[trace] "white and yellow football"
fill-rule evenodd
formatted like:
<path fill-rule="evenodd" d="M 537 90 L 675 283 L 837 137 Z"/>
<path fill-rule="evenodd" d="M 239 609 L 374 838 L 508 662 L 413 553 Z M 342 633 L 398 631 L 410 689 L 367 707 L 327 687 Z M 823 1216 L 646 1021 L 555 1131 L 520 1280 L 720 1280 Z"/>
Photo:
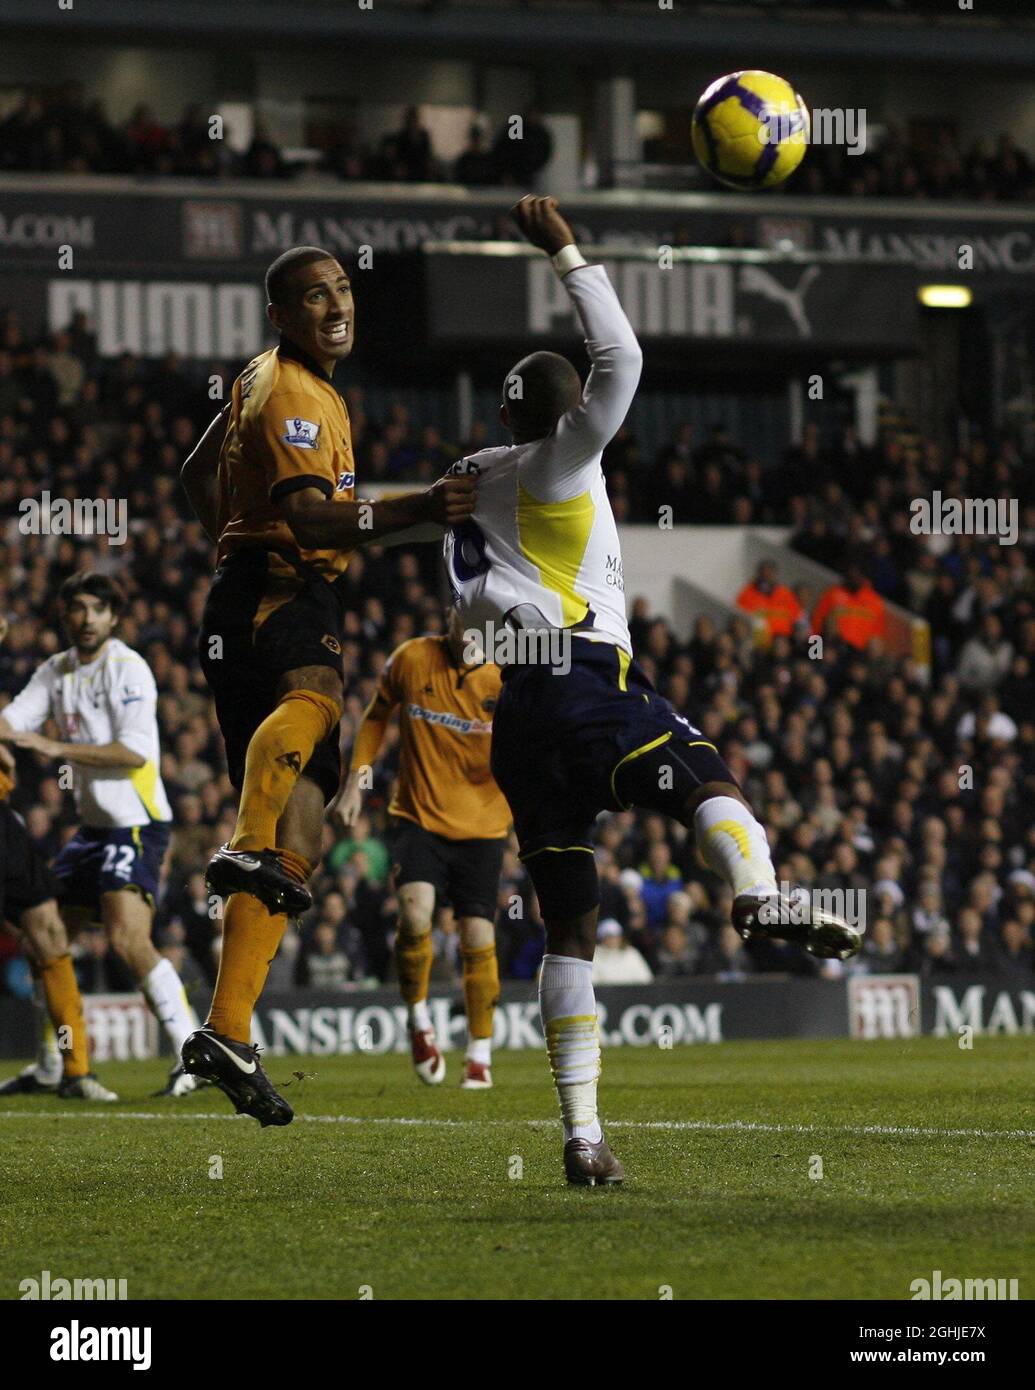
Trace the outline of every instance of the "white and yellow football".
<path fill-rule="evenodd" d="M 803 99 L 785 79 L 761 70 L 747 70 L 727 75 L 711 84 L 699 99 L 692 118 L 692 144 L 699 162 L 718 180 L 731 187 L 742 189 L 760 189 L 779 185 L 799 166 L 808 144 L 810 127 L 809 115 Z"/>

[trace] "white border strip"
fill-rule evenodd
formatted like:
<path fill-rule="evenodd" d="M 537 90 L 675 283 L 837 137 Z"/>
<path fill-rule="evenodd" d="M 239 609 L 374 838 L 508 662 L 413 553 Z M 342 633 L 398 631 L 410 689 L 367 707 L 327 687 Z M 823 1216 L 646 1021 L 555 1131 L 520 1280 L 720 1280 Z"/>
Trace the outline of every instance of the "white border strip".
<path fill-rule="evenodd" d="M 1035 1141 L 1035 1130 L 1014 1129 L 952 1128 L 881 1125 L 770 1124 L 761 1122 L 735 1121 L 718 1122 L 690 1120 L 683 1121 L 661 1120 L 656 1121 L 608 1120 L 606 1129 L 656 1130 L 677 1132 L 799 1134 L 838 1133 L 862 1137 L 1020 1139 Z M 301 1114 L 295 1119 L 307 1123 L 445 1128 L 516 1127 L 555 1128 L 560 1121 L 539 1119 L 455 1119 L 432 1117 L 402 1117 Z M 33 1112 L 29 1110 L 0 1111 L 0 1120 L 37 1119 L 55 1120 L 154 1121 L 246 1121 L 251 1117 L 224 1112 L 129 1112 L 97 1108 L 86 1110 Z"/>

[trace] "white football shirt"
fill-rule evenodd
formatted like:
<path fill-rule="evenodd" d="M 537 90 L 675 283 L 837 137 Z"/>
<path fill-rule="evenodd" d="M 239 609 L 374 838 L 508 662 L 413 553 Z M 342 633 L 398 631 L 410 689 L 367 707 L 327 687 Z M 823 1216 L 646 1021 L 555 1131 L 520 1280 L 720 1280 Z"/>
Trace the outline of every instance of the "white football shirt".
<path fill-rule="evenodd" d="M 585 266 L 569 271 L 562 279 L 581 322 L 592 366 L 579 405 L 561 419 L 548 437 L 529 443 L 486 449 L 459 461 L 451 471 L 478 474 L 478 497 L 472 520 L 446 534 L 444 554 L 452 591 L 467 631 L 479 632 L 483 651 L 493 652 L 492 633 L 504 629 L 511 612 L 524 626 L 541 626 L 537 613 L 552 628 L 571 628 L 587 623 L 578 636 L 612 642 L 631 656 L 620 545 L 601 466 L 602 452 L 622 424 L 634 397 L 642 365 L 642 351 L 603 266 Z"/>
<path fill-rule="evenodd" d="M 17 732 L 38 732 L 50 717 L 58 724 L 60 741 L 97 746 L 117 741 L 147 761 L 138 768 L 98 768 L 75 764 L 72 787 L 81 824 L 90 828 L 130 827 L 172 820 L 172 813 L 159 772 L 160 750 L 156 713 L 157 690 L 153 675 L 143 658 L 118 638 L 110 638 L 100 656 L 84 665 L 74 648 L 51 657 L 39 667 L 23 690 L 1 713 L 9 725 Z"/>

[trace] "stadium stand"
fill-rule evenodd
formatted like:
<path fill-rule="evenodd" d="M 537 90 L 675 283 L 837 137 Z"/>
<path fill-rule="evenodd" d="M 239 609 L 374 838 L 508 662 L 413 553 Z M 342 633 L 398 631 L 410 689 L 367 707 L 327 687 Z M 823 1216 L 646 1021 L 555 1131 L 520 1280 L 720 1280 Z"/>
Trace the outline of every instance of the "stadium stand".
<path fill-rule="evenodd" d="M 823 437 L 816 427 L 774 467 L 763 468 L 720 426 L 699 442 L 681 425 L 647 474 L 628 429 L 607 452 L 608 483 L 621 520 L 650 520 L 662 476 L 667 501 L 684 494 L 687 521 L 792 524 L 798 551 L 839 569 L 861 563 L 876 594 L 927 617 L 933 637 L 930 682 L 875 640 L 862 649 L 832 619 L 820 663 L 809 656 L 817 594 L 797 593 L 801 616 L 759 646 L 744 615 L 722 630 L 703 618 L 685 642 L 636 595 L 636 575 L 629 575 L 631 627 L 638 658 L 663 692 L 718 744 L 769 828 L 780 876 L 817 887 L 867 888 L 871 901 L 867 945 L 849 969 L 885 973 L 908 967 L 926 976 L 979 967 L 1031 984 L 1035 912 L 1035 510 L 1031 463 L 1010 439 L 974 440 L 951 457 L 890 419 L 876 448 L 863 451 L 848 429 Z M 219 923 L 210 916 L 199 869 L 232 829 L 235 808 L 215 721 L 193 644 L 213 558 L 179 486 L 177 469 L 211 414 L 211 403 L 177 360 L 98 359 L 86 320 L 42 341 L 9 312 L 0 323 L 0 509 L 10 518 L 0 539 L 0 613 L 10 628 L 0 651 L 0 708 L 61 643 L 53 601 L 62 580 L 79 567 L 117 574 L 131 597 L 121 636 L 147 656 L 159 685 L 165 778 L 177 821 L 158 914 L 161 947 L 198 985 L 213 980 Z M 740 948 L 718 885 L 695 862 L 685 833 L 655 817 L 621 813 L 601 819 L 597 855 L 603 878 L 602 922 L 614 923 L 657 975 L 838 972 L 845 969 L 771 942 Z M 272 977 L 286 986 L 340 988 L 389 977 L 394 904 L 389 892 L 385 813 L 397 751 L 390 741 L 363 819 L 347 840 L 327 829 L 313 912 L 283 946 Z M 346 735 L 350 738 L 389 652 L 412 634 L 443 629 L 443 599 L 437 546 L 407 551 L 369 551 L 349 565 Z M 349 389 L 361 477 L 433 479 L 462 449 L 397 400 L 377 420 L 367 413 L 361 389 Z M 1012 547 L 973 536 L 920 536 L 910 532 L 908 502 L 940 483 L 947 495 L 1019 498 L 1020 530 Z M 17 504 L 47 492 L 55 499 L 128 497 L 132 524 L 121 548 L 20 531 Z M 533 977 L 541 948 L 534 897 L 512 848 L 501 879 L 498 936 L 502 972 L 515 980 Z M 36 843 L 52 854 L 71 831 L 71 808 L 49 765 L 24 756 L 16 799 Z M 84 990 L 126 988 L 100 933 L 79 940 L 77 967 Z M 436 979 L 455 979 L 458 942 L 450 913 L 442 911 L 435 931 Z M 0 935 L 3 989 L 23 993 L 27 977 L 13 936 Z"/>
<path fill-rule="evenodd" d="M 0 123 L 0 171 L 23 173 L 83 173 L 218 179 L 286 180 L 311 167 L 310 161 L 292 162 L 271 138 L 260 120 L 246 150 L 236 154 L 223 142 L 210 140 L 205 116 L 197 102 L 185 107 L 179 120 L 162 123 L 148 104 L 138 104 L 127 123 L 112 123 L 101 100 L 87 100 L 81 83 L 67 82 L 47 92 L 28 92 Z M 949 125 L 935 125 L 918 135 L 889 122 L 862 154 L 851 154 L 844 145 L 819 147 L 785 186 L 792 194 L 1027 203 L 1035 196 L 1035 162 L 1007 132 L 966 144 Z M 361 103 L 354 118 L 340 123 L 317 168 L 343 181 L 453 183 L 473 187 L 528 187 L 552 155 L 553 139 L 537 108 L 524 111 L 524 138 L 519 142 L 507 139 L 506 126 L 492 132 L 483 120 L 472 125 L 465 148 L 455 160 L 440 158 L 415 106 L 407 109 L 400 128 L 374 140 L 364 135 Z"/>

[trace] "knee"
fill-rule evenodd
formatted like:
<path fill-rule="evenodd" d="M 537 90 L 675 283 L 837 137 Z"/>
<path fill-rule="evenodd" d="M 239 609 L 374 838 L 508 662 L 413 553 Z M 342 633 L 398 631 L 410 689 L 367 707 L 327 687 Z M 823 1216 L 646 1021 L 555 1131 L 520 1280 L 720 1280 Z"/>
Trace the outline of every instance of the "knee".
<path fill-rule="evenodd" d="M 746 807 L 750 811 L 751 807 L 741 791 L 735 784 L 715 781 L 704 784 L 695 790 L 688 799 L 684 808 L 683 823 L 689 826 L 697 810 L 705 801 L 719 797 L 730 797 Z"/>
<path fill-rule="evenodd" d="M 64 926 L 54 904 L 46 904 L 27 910 L 20 919 L 20 924 L 31 960 L 40 965 L 44 965 L 68 952 L 68 941 Z"/>
<path fill-rule="evenodd" d="M 322 695 L 337 702 L 339 706 L 343 704 L 343 681 L 339 673 L 329 667 L 321 666 L 312 666 L 293 673 L 283 679 L 278 694 L 281 699 L 294 690 L 308 690 Z"/>
<path fill-rule="evenodd" d="M 406 941 L 414 941 L 429 934 L 432 928 L 431 913 L 422 904 L 402 902 L 399 909 L 398 928 L 400 936 Z"/>
<path fill-rule="evenodd" d="M 461 950 L 467 952 L 477 951 L 495 945 L 495 931 L 492 922 L 487 919 L 479 917 L 461 919 L 459 927 Z"/>

